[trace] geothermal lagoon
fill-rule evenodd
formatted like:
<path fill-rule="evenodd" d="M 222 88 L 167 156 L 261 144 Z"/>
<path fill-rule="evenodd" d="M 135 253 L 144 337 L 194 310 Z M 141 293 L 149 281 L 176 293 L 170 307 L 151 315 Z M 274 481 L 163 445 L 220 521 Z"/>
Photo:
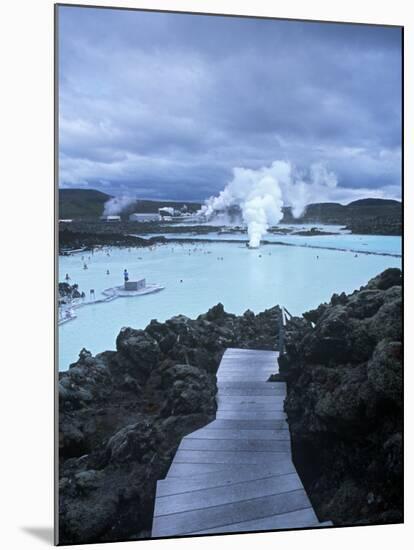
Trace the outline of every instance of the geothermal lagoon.
<path fill-rule="evenodd" d="M 278 304 L 283 305 L 293 314 L 298 315 L 327 301 L 334 292 L 350 292 L 367 283 L 369 279 L 389 267 L 401 267 L 401 238 L 391 236 L 357 235 L 343 234 L 310 237 L 304 236 L 267 234 L 264 240 L 273 242 L 256 249 L 246 248 L 247 237 L 244 233 L 219 234 L 215 231 L 203 236 L 194 235 L 183 226 L 183 233 L 165 236 L 175 241 L 147 248 L 105 248 L 59 257 L 59 281 L 64 281 L 67 272 L 70 277 L 70 284 L 79 284 L 79 291 L 85 291 L 87 303 L 90 289 L 94 289 L 97 298 L 103 290 L 123 284 L 123 269 L 128 269 L 131 280 L 145 278 L 148 283 L 161 284 L 165 289 L 154 294 L 119 299 L 106 303 L 87 305 L 76 310 L 77 318 L 59 326 L 59 370 L 66 370 L 78 357 L 79 351 L 84 347 L 94 354 L 115 348 L 116 337 L 123 326 L 143 328 L 154 318 L 162 322 L 179 313 L 194 318 L 221 301 L 228 312 L 240 314 L 249 308 L 256 313 Z M 180 238 L 192 238 L 194 242 L 179 242 Z M 222 242 L 229 239 L 235 242 Z"/>

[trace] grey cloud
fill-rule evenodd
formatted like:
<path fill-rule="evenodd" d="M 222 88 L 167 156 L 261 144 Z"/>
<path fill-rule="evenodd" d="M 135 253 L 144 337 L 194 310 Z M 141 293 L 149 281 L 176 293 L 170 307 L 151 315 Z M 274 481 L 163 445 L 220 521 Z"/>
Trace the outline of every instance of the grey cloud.
<path fill-rule="evenodd" d="M 133 192 L 167 198 L 202 199 L 222 189 L 234 166 L 259 167 L 279 158 L 289 160 L 303 170 L 313 162 L 326 162 L 337 174 L 342 188 L 361 188 L 394 195 L 401 185 L 401 72 L 400 30 L 395 28 L 311 23 L 60 7 L 60 146 L 61 156 L 60 185 L 65 186 L 87 185 L 100 188 L 104 185 L 114 193 L 122 187 Z"/>

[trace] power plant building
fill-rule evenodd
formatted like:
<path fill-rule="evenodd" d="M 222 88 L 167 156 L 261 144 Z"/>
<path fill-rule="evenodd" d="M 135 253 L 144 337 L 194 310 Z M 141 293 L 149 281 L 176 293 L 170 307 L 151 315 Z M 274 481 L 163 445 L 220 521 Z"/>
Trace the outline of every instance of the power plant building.
<path fill-rule="evenodd" d="M 158 221 L 159 219 L 159 214 L 155 213 L 132 213 L 129 217 L 130 222 L 131 221 L 142 222 L 147 222 Z"/>
<path fill-rule="evenodd" d="M 101 216 L 101 220 L 108 222 L 120 222 L 121 220 L 121 216 L 117 215 L 108 215 L 104 216 Z"/>

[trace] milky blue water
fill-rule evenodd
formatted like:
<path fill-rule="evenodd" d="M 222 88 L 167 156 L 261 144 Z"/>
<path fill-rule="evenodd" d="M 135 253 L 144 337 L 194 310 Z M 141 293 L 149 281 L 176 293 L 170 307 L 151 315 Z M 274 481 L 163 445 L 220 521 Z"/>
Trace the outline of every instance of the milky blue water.
<path fill-rule="evenodd" d="M 59 327 L 59 369 L 64 370 L 77 359 L 80 349 L 84 347 L 95 353 L 115 348 L 115 339 L 122 326 L 144 328 L 153 318 L 162 321 L 180 313 L 193 317 L 205 312 L 218 302 L 222 302 L 227 311 L 240 314 L 249 309 L 258 312 L 278 304 L 284 305 L 293 314 L 299 314 L 328 300 L 334 292 L 349 292 L 366 283 L 369 279 L 388 267 L 401 267 L 401 258 L 382 255 L 357 254 L 352 252 L 294 246 L 268 245 L 256 250 L 249 250 L 244 243 L 202 242 L 194 244 L 166 244 L 150 248 L 110 249 L 59 258 L 59 280 L 63 282 L 66 272 L 88 296 L 92 287 L 97 295 L 106 288 L 121 284 L 124 267 L 128 269 L 131 280 L 145 277 L 148 283 L 165 284 L 165 289 L 157 293 L 139 297 L 121 298 L 109 303 L 89 305 L 77 310 L 77 318 Z M 339 248 L 355 248 L 369 252 L 399 253 L 402 240 L 398 237 L 386 237 L 347 235 L 316 237 L 268 236 L 280 241 L 316 244 L 322 240 L 327 246 Z M 84 260 L 88 265 L 88 270 L 83 269 Z"/>

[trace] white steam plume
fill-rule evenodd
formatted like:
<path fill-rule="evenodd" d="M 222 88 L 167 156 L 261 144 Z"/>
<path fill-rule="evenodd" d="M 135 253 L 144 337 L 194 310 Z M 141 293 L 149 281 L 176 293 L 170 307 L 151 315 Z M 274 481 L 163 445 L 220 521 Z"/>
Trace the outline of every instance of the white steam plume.
<path fill-rule="evenodd" d="M 116 215 L 120 214 L 128 207 L 136 202 L 135 198 L 128 196 L 121 196 L 117 197 L 114 197 L 105 202 L 103 216 Z"/>
<path fill-rule="evenodd" d="M 313 164 L 309 169 L 310 178 L 306 182 L 300 174 L 295 174 L 290 162 L 284 161 L 275 161 L 268 167 L 263 167 L 257 170 L 238 168 L 233 168 L 233 178 L 217 197 L 209 197 L 198 213 L 208 219 L 214 218 L 216 213 L 225 211 L 232 206 L 240 206 L 242 217 L 247 226 L 249 238 L 249 246 L 255 248 L 259 246 L 261 240 L 269 227 L 280 222 L 283 216 L 282 207 L 286 204 L 292 206 L 292 213 L 294 217 L 300 217 L 304 212 L 307 204 L 312 201 L 314 197 L 321 197 L 324 189 L 336 187 L 337 179 L 334 173 L 327 170 L 326 166 L 322 163 Z"/>

